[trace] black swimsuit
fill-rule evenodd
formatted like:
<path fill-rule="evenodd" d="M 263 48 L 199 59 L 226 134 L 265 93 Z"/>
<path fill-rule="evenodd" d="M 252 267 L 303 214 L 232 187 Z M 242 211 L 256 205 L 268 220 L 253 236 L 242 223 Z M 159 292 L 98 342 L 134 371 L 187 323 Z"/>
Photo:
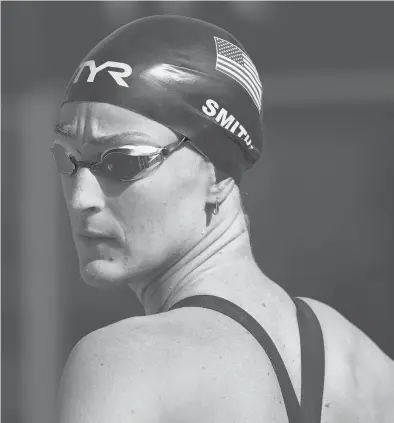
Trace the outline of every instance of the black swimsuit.
<path fill-rule="evenodd" d="M 302 378 L 301 391 L 301 406 L 299 403 L 289 376 L 282 359 L 275 345 L 265 330 L 254 318 L 241 308 L 229 301 L 219 297 L 207 295 L 199 295 L 187 298 L 174 305 L 171 309 L 186 307 L 200 307 L 214 310 L 226 315 L 239 323 L 251 333 L 260 344 L 267 354 L 271 362 L 277 376 L 286 408 L 289 423 L 319 423 L 321 419 L 322 402 L 324 383 L 325 361 L 323 336 L 319 322 L 309 305 L 299 298 L 293 298 L 297 309 L 297 316 L 300 334 L 301 352 L 301 374 Z"/>

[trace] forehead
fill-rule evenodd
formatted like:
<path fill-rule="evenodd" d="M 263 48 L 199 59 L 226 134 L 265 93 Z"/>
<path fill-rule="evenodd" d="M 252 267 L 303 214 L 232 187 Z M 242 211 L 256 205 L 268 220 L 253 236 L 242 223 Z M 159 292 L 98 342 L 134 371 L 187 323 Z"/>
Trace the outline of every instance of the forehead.
<path fill-rule="evenodd" d="M 133 138 L 157 145 L 166 145 L 178 139 L 173 131 L 161 124 L 137 113 L 117 106 L 103 103 L 81 102 L 73 102 L 64 104 L 61 109 L 57 127 L 64 129 L 69 136 L 84 143 L 99 143 L 100 138 L 115 136 L 119 134 L 130 134 L 129 138 Z"/>

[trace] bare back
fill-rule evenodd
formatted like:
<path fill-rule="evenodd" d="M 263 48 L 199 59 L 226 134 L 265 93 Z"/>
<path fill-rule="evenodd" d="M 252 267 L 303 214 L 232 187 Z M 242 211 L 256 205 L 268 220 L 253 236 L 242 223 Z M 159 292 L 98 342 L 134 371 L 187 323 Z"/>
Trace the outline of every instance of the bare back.
<path fill-rule="evenodd" d="M 240 422 L 288 422 L 286 411 L 277 378 L 267 355 L 251 334 L 235 321 L 215 311 L 199 308 L 184 308 L 152 316 L 128 319 L 99 331 L 91 338 L 94 352 L 82 353 L 82 361 L 86 362 L 86 355 L 100 356 L 109 369 L 116 367 L 120 375 L 128 375 L 122 383 L 123 400 L 116 399 L 119 409 L 127 408 L 125 421 L 150 422 L 213 422 L 217 423 Z M 325 377 L 322 414 L 322 422 L 332 423 L 390 423 L 394 414 L 394 364 L 369 338 L 330 307 L 311 299 L 304 299 L 314 311 L 321 325 L 325 348 Z M 294 309 L 288 304 L 283 310 L 278 309 L 269 311 L 269 305 L 254 309 L 253 316 L 265 329 L 271 337 L 282 357 L 299 400 L 301 389 L 301 364 L 300 343 L 297 320 Z M 66 417 L 60 422 L 71 423 Z"/>
<path fill-rule="evenodd" d="M 206 372 L 204 383 L 200 383 L 195 397 L 203 396 L 204 400 L 199 404 L 211 403 L 213 408 L 217 407 L 219 415 L 213 418 L 206 414 L 203 421 L 228 422 L 260 422 L 265 415 L 268 422 L 287 422 L 287 416 L 277 378 L 268 357 L 253 337 L 236 322 L 214 311 L 201 309 L 184 309 L 171 312 L 172 316 L 166 317 L 175 321 L 183 322 L 192 329 L 190 336 L 200 324 L 202 329 L 196 332 L 196 350 L 183 372 L 188 375 L 196 372 L 200 375 Z M 363 333 L 333 309 L 317 301 L 304 298 L 314 311 L 321 325 L 325 343 L 325 385 L 323 397 L 322 422 L 348 423 L 355 422 L 392 422 L 394 395 L 394 363 Z M 278 323 L 274 318 L 271 326 L 265 318 L 263 327 L 270 333 L 284 361 L 299 401 L 301 394 L 301 360 L 299 332 L 297 330 L 297 319 L 293 310 L 293 316 L 288 318 L 284 317 L 278 331 Z M 204 341 L 208 333 L 211 340 L 207 346 Z M 260 316 L 254 316 L 258 321 Z M 196 365 L 197 360 L 201 370 Z"/>

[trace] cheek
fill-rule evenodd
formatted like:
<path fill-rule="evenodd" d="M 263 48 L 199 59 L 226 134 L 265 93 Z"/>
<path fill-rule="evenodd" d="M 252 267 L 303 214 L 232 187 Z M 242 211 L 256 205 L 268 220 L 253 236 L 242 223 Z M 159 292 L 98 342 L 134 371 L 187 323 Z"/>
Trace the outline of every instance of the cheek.
<path fill-rule="evenodd" d="M 171 249 L 177 249 L 188 240 L 188 244 L 193 242 L 197 234 L 201 232 L 205 222 L 204 204 L 196 184 L 187 182 L 181 183 L 173 175 L 165 177 L 162 172 L 161 178 L 137 181 L 119 196 L 111 200 L 111 207 L 125 234 L 129 248 L 134 252 L 139 251 L 158 251 L 164 248 Z"/>

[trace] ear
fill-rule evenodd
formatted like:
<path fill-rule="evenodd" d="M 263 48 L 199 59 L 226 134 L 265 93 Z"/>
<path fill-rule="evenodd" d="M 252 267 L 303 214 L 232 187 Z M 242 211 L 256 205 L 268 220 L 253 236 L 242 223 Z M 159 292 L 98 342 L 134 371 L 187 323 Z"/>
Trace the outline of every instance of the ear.
<path fill-rule="evenodd" d="M 211 206 L 215 206 L 216 203 L 221 204 L 227 197 L 233 189 L 235 185 L 235 181 L 230 177 L 227 178 L 219 182 L 215 182 L 209 187 L 207 197 L 207 205 Z"/>

